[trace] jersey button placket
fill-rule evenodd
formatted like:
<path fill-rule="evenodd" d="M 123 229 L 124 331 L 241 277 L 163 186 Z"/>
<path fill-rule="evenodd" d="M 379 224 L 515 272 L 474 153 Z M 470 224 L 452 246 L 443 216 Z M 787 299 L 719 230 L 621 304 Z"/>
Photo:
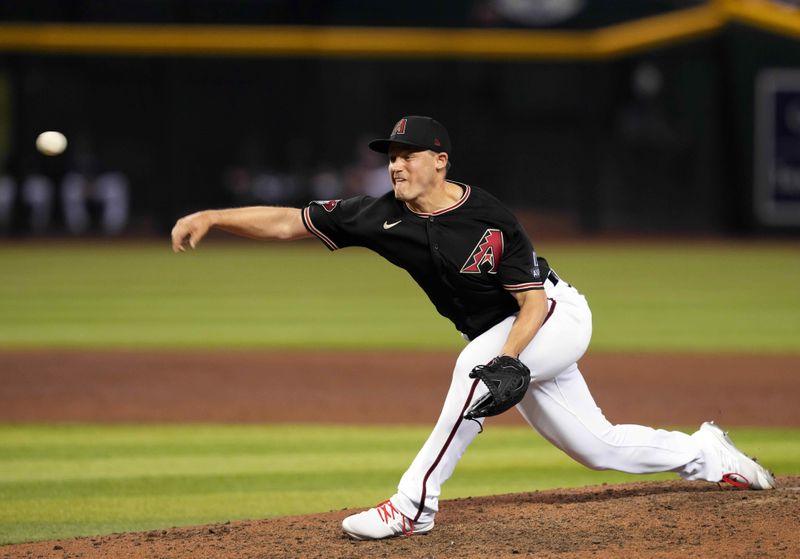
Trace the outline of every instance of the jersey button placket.
<path fill-rule="evenodd" d="M 438 271 L 442 274 L 441 254 L 439 251 L 439 244 L 436 238 L 434 227 L 435 223 L 435 219 L 434 216 L 428 216 L 427 227 L 426 227 L 428 235 L 430 250 L 433 262 Z"/>

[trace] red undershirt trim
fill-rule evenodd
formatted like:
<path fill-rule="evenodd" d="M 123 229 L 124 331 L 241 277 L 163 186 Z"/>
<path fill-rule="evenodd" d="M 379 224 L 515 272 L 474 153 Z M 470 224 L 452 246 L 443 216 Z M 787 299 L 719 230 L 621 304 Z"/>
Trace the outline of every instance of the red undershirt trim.
<path fill-rule="evenodd" d="M 464 187 L 464 192 L 461 198 L 452 206 L 430 213 L 423 213 L 417 212 L 410 208 L 406 202 L 407 209 L 419 217 L 426 217 L 437 216 L 456 209 L 465 203 L 470 195 L 471 189 L 469 185 L 457 183 L 452 183 Z"/>
<path fill-rule="evenodd" d="M 303 222 L 308 231 L 316 236 L 331 250 L 337 250 L 339 247 L 331 240 L 319 230 L 314 225 L 310 217 L 310 207 L 306 206 L 302 213 Z"/>

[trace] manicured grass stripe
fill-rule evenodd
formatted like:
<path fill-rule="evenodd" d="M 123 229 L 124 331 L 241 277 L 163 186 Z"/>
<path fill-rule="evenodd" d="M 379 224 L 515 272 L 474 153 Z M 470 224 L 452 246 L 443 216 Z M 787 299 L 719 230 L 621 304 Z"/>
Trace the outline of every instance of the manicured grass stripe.
<path fill-rule="evenodd" d="M 38 347 L 133 348 L 303 348 L 355 349 L 386 348 L 458 349 L 464 344 L 451 324 L 437 314 L 424 294 L 405 272 L 361 248 L 330 253 L 318 243 L 281 244 L 249 242 L 224 243 L 212 238 L 196 252 L 173 256 L 166 243 L 15 244 L 0 245 L 0 348 Z M 543 243 L 537 247 L 565 279 L 578 287 L 588 298 L 594 314 L 593 350 L 800 352 L 800 249 L 788 244 L 699 243 L 659 244 Z"/>
<path fill-rule="evenodd" d="M 5 543 L 253 518 L 298 514 L 372 505 L 392 494 L 399 478 L 427 436 L 429 428 L 290 425 L 107 425 L 0 425 L 0 543 Z M 526 427 L 493 427 L 490 422 L 485 433 L 477 438 L 445 489 L 444 498 L 630 481 L 643 478 L 614 472 L 594 472 L 576 464 Z M 735 441 L 780 474 L 800 473 L 800 431 L 789 429 L 735 429 Z M 672 479 L 673 474 L 660 474 L 646 479 Z"/>

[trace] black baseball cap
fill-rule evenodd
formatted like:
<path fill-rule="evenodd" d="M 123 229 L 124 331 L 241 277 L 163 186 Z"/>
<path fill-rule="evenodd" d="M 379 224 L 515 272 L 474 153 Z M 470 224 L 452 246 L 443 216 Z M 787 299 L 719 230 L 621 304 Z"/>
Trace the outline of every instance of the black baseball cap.
<path fill-rule="evenodd" d="M 394 143 L 440 152 L 453 153 L 448 132 L 442 124 L 431 117 L 423 116 L 405 116 L 396 123 L 388 139 L 376 139 L 369 142 L 369 148 L 380 153 L 388 153 L 390 145 Z"/>

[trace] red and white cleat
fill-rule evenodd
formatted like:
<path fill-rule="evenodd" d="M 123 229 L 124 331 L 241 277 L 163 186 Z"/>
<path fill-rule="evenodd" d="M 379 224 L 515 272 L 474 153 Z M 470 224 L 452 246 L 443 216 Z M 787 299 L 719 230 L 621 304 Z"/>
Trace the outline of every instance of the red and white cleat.
<path fill-rule="evenodd" d="M 741 489 L 751 489 L 758 490 L 775 489 L 777 485 L 772 473 L 747 456 L 738 449 L 724 431 L 718 426 L 712 422 L 706 422 L 701 425 L 699 431 L 705 434 L 706 438 L 718 452 L 723 471 L 720 481 Z"/>
<path fill-rule="evenodd" d="M 408 536 L 426 533 L 432 530 L 434 526 L 434 521 L 425 524 L 415 523 L 396 509 L 389 499 L 382 502 L 375 507 L 363 512 L 346 517 L 342 523 L 342 529 L 351 537 L 358 540 L 367 540 L 380 539 L 398 536 Z"/>

